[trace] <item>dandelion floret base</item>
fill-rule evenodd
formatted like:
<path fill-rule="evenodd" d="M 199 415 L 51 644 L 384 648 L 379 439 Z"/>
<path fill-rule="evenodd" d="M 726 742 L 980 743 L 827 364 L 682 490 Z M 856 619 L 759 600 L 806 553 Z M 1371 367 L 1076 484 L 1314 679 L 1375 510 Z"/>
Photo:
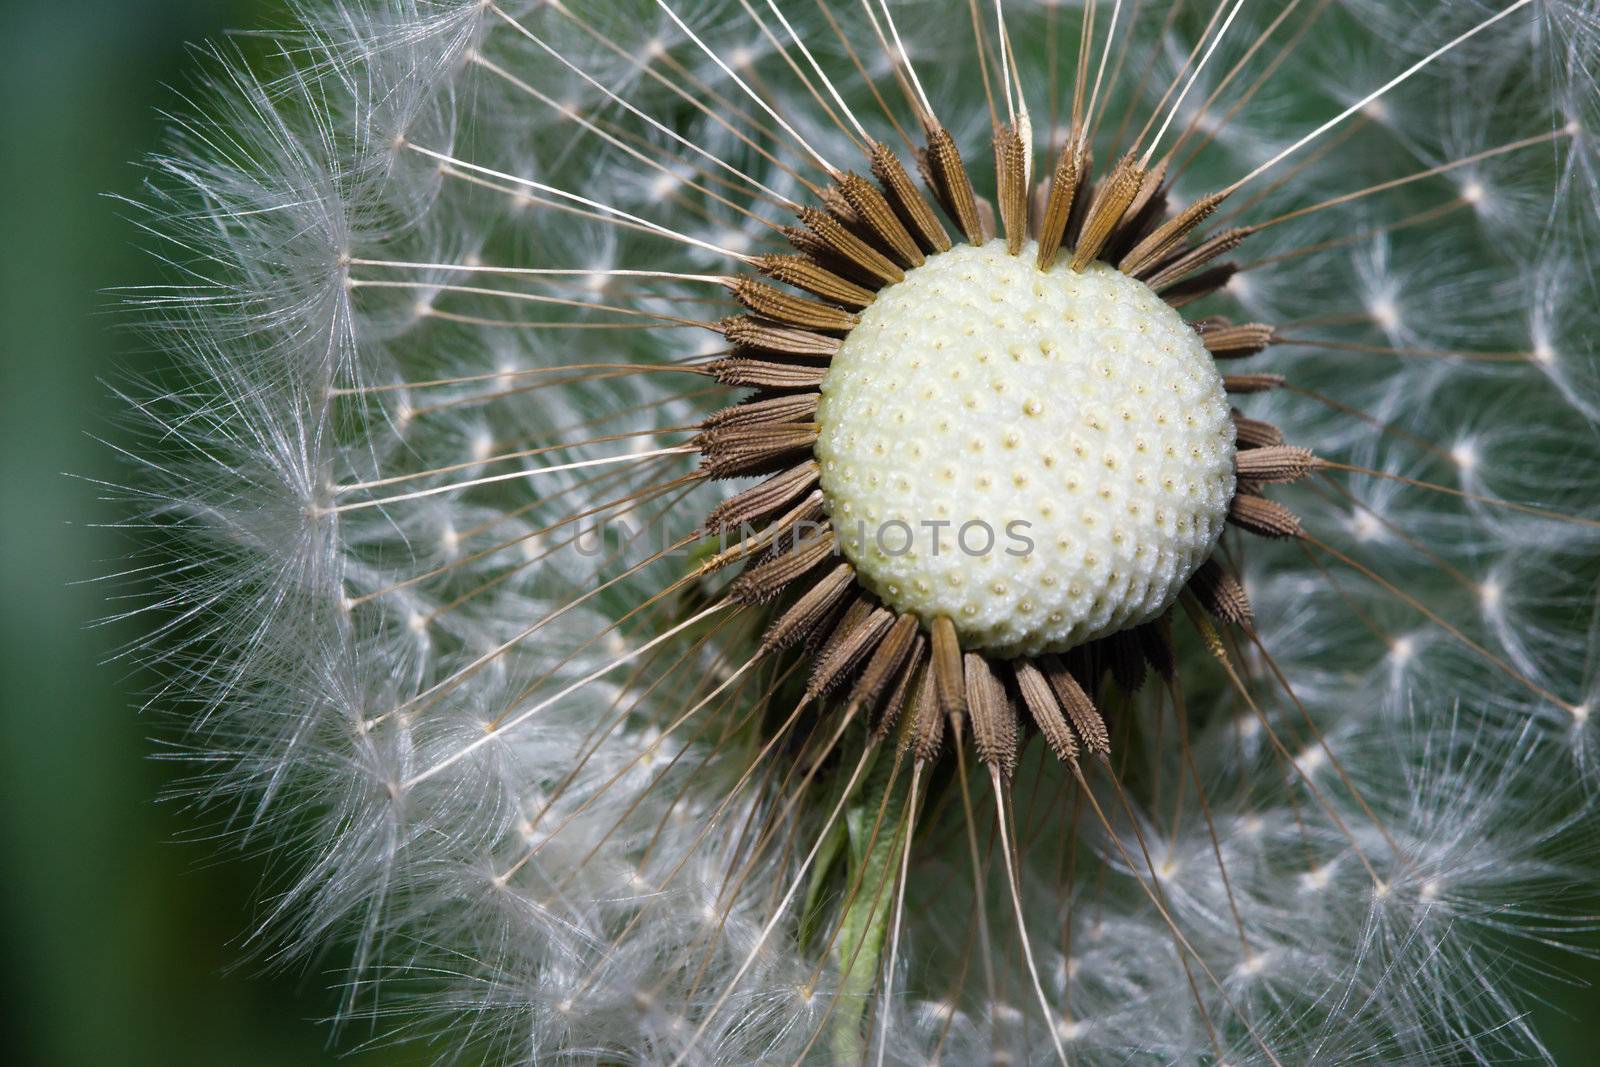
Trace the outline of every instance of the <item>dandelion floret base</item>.
<path fill-rule="evenodd" d="M 1196 332 L 1144 284 L 1099 262 L 1076 274 L 1062 261 L 1040 272 L 1031 247 L 1013 258 L 999 240 L 938 254 L 880 293 L 834 359 L 822 387 L 818 449 L 826 507 L 861 581 L 897 611 L 952 618 L 964 647 L 1003 656 L 1059 651 L 1151 619 L 1164 612 L 1219 538 L 1233 491 L 1234 432 L 1220 375 Z"/>

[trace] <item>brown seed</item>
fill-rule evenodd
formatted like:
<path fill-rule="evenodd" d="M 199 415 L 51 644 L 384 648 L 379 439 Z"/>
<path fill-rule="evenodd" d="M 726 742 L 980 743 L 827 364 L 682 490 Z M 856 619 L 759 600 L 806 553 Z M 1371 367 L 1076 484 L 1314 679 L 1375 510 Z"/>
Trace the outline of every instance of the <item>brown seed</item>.
<path fill-rule="evenodd" d="M 849 563 L 840 563 L 803 593 L 792 605 L 769 626 L 762 639 L 763 651 L 773 651 L 785 648 L 808 637 L 833 614 L 834 610 L 855 585 L 855 572 Z"/>
<path fill-rule="evenodd" d="M 704 432 L 694 441 L 701 453 L 701 470 L 710 478 L 725 478 L 770 472 L 775 465 L 786 465 L 799 454 L 809 452 L 818 438 L 817 425 L 809 423 L 727 427 Z"/>
<path fill-rule="evenodd" d="M 1161 287 L 1152 286 L 1171 307 L 1180 308 L 1214 293 L 1227 284 L 1238 271 L 1237 264 L 1226 262 L 1194 275 Z"/>
<path fill-rule="evenodd" d="M 1049 194 L 1038 226 L 1038 250 L 1037 265 L 1042 271 L 1050 266 L 1065 238 L 1068 222 L 1086 170 L 1086 151 L 1076 136 L 1070 138 L 1059 157 L 1050 181 Z"/>
<path fill-rule="evenodd" d="M 853 670 L 869 657 L 893 626 L 895 615 L 886 608 L 880 606 L 870 610 L 865 617 L 848 625 L 843 621 L 818 654 L 806 690 L 808 696 L 816 697 L 830 691 L 846 680 Z"/>
<path fill-rule="evenodd" d="M 1145 173 L 1138 191 L 1100 254 L 1102 259 L 1109 263 L 1118 263 L 1129 250 L 1163 224 L 1167 215 L 1168 189 L 1165 182 L 1168 162 L 1163 161 Z"/>
<path fill-rule="evenodd" d="M 1214 359 L 1231 359 L 1244 358 L 1258 354 L 1275 340 L 1276 328 L 1259 322 L 1236 325 L 1223 325 L 1201 331 L 1202 341 Z"/>
<path fill-rule="evenodd" d="M 964 668 L 966 701 L 972 725 L 975 748 L 981 761 L 992 767 L 997 767 L 1006 778 L 1012 777 L 1016 767 L 1018 726 L 1015 710 L 986 657 L 979 653 L 967 653 L 964 657 Z"/>
<path fill-rule="evenodd" d="M 1069 217 L 1062 245 L 1070 250 L 1077 244 L 1090 208 L 1095 200 L 1097 191 L 1106 178 L 1095 179 L 1094 174 L 1094 154 L 1086 145 L 1083 150 L 1083 162 L 1080 173 L 1080 182 Z"/>
<path fill-rule="evenodd" d="M 1208 559 L 1195 571 L 1186 586 L 1208 613 L 1224 623 L 1244 625 L 1252 621 L 1253 611 L 1249 599 L 1240 582 L 1214 559 Z"/>
<path fill-rule="evenodd" d="M 827 212 L 852 229 L 859 229 L 862 225 L 862 220 L 837 187 L 828 187 L 820 190 L 820 198 Z"/>
<path fill-rule="evenodd" d="M 926 187 L 934 193 L 935 200 L 942 208 L 944 205 L 938 187 L 938 180 L 933 171 L 928 146 L 913 149 L 916 167 Z"/>
<path fill-rule="evenodd" d="M 1195 630 L 1210 655 L 1224 663 L 1230 662 L 1230 658 L 1226 645 L 1197 598 L 1186 591 L 1180 594 L 1179 601 L 1191 625 Z"/>
<path fill-rule="evenodd" d="M 839 192 L 854 210 L 857 216 L 902 267 L 911 268 L 922 265 L 925 258 L 920 248 L 882 192 L 868 180 L 854 173 L 846 173 L 840 178 L 838 186 Z"/>
<path fill-rule="evenodd" d="M 705 364 L 719 383 L 727 386 L 774 389 L 813 389 L 820 385 L 827 372 L 826 364 L 813 365 L 780 363 L 743 357 L 727 357 Z"/>
<path fill-rule="evenodd" d="M 963 715 L 966 711 L 962 656 L 954 626 L 949 617 L 939 616 L 931 624 L 932 663 L 938 701 L 945 714 L 949 716 Z"/>
<path fill-rule="evenodd" d="M 1027 149 L 1015 125 L 1005 125 L 995 130 L 994 142 L 997 182 L 997 199 L 1009 254 L 1015 256 L 1019 254 L 1028 234 L 1028 204 L 1029 198 Z"/>
<path fill-rule="evenodd" d="M 786 423 L 811 422 L 817 408 L 821 394 L 810 392 L 771 397 L 733 405 L 719 410 L 706 418 L 700 425 L 705 431 L 727 427 L 767 425 Z"/>
<path fill-rule="evenodd" d="M 852 277 L 864 278 L 868 277 L 859 268 L 838 256 L 831 247 L 809 230 L 798 226 L 785 226 L 781 231 L 786 239 L 802 256 L 823 264 L 834 273 L 847 273 Z M 872 284 L 874 289 L 881 286 L 881 282 L 874 280 Z"/>
<path fill-rule="evenodd" d="M 1274 445 L 1266 447 L 1251 449 L 1236 453 L 1236 469 L 1238 476 L 1260 483 L 1285 483 L 1295 481 L 1308 475 L 1314 466 L 1315 458 L 1311 450 L 1287 445 Z"/>
<path fill-rule="evenodd" d="M 1135 274 L 1140 277 L 1153 289 L 1159 291 L 1209 263 L 1214 259 L 1237 248 L 1254 230 L 1250 228 L 1236 228 L 1220 232 L 1190 249 L 1175 250 L 1163 258 L 1153 262 Z"/>
<path fill-rule="evenodd" d="M 833 306 L 802 298 L 748 278 L 739 278 L 734 280 L 730 287 L 737 300 L 759 316 L 803 329 L 847 333 L 859 323 L 859 317 L 853 313 Z"/>
<path fill-rule="evenodd" d="M 759 256 L 754 262 L 757 269 L 770 278 L 850 308 L 859 309 L 869 306 L 875 299 L 874 292 L 824 268 L 814 260 L 802 255 L 769 255 Z"/>
<path fill-rule="evenodd" d="M 1076 765 L 1079 751 L 1078 743 L 1048 682 L 1036 666 L 1027 660 L 1018 660 L 1011 664 L 1019 693 L 1035 724 L 1056 757 L 1069 765 Z"/>
<path fill-rule="evenodd" d="M 913 703 L 914 720 L 910 736 L 910 746 L 917 760 L 928 763 L 936 759 L 942 746 L 945 719 L 937 693 L 938 687 L 934 669 L 931 663 L 920 672 Z"/>
<path fill-rule="evenodd" d="M 1084 747 L 1094 754 L 1104 756 L 1110 753 L 1109 733 L 1097 708 L 1077 680 L 1057 656 L 1047 656 L 1038 661 L 1038 665 L 1067 715 Z"/>
<path fill-rule="evenodd" d="M 896 283 L 904 279 L 903 271 L 877 249 L 849 229 L 832 215 L 812 207 L 802 207 L 798 213 L 801 222 L 832 252 L 875 280 L 881 285 Z"/>
<path fill-rule="evenodd" d="M 903 614 L 896 619 L 875 650 L 852 690 L 847 703 L 851 705 L 870 708 L 897 677 L 910 654 L 919 635 L 919 621 L 913 614 Z"/>
<path fill-rule="evenodd" d="M 819 478 L 820 468 L 815 459 L 809 459 L 795 467 L 777 474 L 759 484 L 742 491 L 714 506 L 708 513 L 701 527 L 709 534 L 740 528 L 772 516 L 810 490 Z"/>
<path fill-rule="evenodd" d="M 1236 494 L 1230 505 L 1228 520 L 1243 529 L 1260 536 L 1271 538 L 1299 538 L 1302 534 L 1301 522 L 1294 513 L 1282 505 L 1263 497 L 1245 494 Z"/>
<path fill-rule="evenodd" d="M 925 251 L 938 253 L 949 250 L 952 242 L 932 208 L 917 189 L 897 156 L 883 142 L 875 142 L 870 153 L 872 172 L 882 185 L 886 195 L 908 228 L 916 237 Z"/>
<path fill-rule="evenodd" d="M 1213 213 L 1226 197 L 1226 193 L 1213 193 L 1201 198 L 1157 228 L 1124 256 L 1119 264 L 1119 269 L 1126 273 L 1135 274 L 1156 262 L 1179 244 L 1184 238 Z"/>
<path fill-rule="evenodd" d="M 927 654 L 927 639 L 918 630 L 913 636 L 912 646 L 891 688 L 882 703 L 878 719 L 873 728 L 873 737 L 881 739 L 894 729 L 914 691 L 914 687 L 920 674 L 925 671 Z"/>
<path fill-rule="evenodd" d="M 1122 229 L 1116 236 L 1119 241 L 1129 239 L 1127 231 L 1131 224 L 1143 221 L 1150 216 L 1161 214 L 1167 199 L 1165 186 L 1169 163 L 1165 158 L 1154 167 L 1144 173 L 1139 189 L 1124 215 Z"/>
<path fill-rule="evenodd" d="M 749 604 L 767 603 L 776 597 L 785 587 L 834 554 L 837 538 L 831 527 L 823 530 L 798 539 L 784 551 L 754 563 L 732 583 L 729 589 L 730 598 L 740 603 Z"/>
<path fill-rule="evenodd" d="M 1080 272 L 1097 258 L 1139 192 L 1144 176 L 1135 156 L 1131 153 L 1121 159 L 1103 184 L 1097 189 L 1084 221 L 1071 261 L 1071 269 Z"/>
<path fill-rule="evenodd" d="M 841 612 L 808 643 L 808 649 L 815 657 L 819 651 L 833 641 L 835 634 L 851 631 L 862 623 L 877 607 L 876 602 L 864 595 L 858 585 Z"/>
<path fill-rule="evenodd" d="M 1231 394 L 1246 394 L 1272 391 L 1283 387 L 1286 381 L 1284 376 L 1276 374 L 1223 375 L 1223 383 L 1225 391 Z"/>
<path fill-rule="evenodd" d="M 794 507 L 770 520 L 767 524 L 750 535 L 742 537 L 701 563 L 697 571 L 703 575 L 711 574 L 735 563 L 744 562 L 749 569 L 763 562 L 770 561 L 796 543 L 798 533 L 802 531 L 818 532 L 824 528 L 825 512 L 822 492 L 818 488 L 809 494 Z"/>
<path fill-rule="evenodd" d="M 1283 432 L 1273 424 L 1260 420 L 1249 418 L 1234 410 L 1231 415 L 1236 431 L 1236 444 L 1239 449 L 1250 449 L 1268 447 L 1282 444 L 1284 440 Z"/>
<path fill-rule="evenodd" d="M 927 129 L 926 166 L 931 186 L 937 198 L 969 242 L 976 247 L 984 244 L 984 234 L 971 181 L 954 140 L 944 127 L 935 125 Z"/>
<path fill-rule="evenodd" d="M 719 329 L 729 341 L 743 349 L 754 349 L 777 354 L 802 358 L 830 358 L 837 353 L 841 345 L 840 338 L 793 327 L 748 315 L 724 319 L 718 325 Z"/>

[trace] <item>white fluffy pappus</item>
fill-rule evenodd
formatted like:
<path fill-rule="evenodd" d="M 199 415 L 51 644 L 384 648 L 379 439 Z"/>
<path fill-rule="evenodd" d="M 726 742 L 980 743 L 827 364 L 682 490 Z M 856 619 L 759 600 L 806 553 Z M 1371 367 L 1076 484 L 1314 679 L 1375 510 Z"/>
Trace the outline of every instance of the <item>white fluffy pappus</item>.
<path fill-rule="evenodd" d="M 935 3 L 772 0 L 309 0 L 259 70 L 225 55 L 173 130 L 135 215 L 172 284 L 132 295 L 168 358 L 125 385 L 129 506 L 146 538 L 124 577 L 138 582 L 150 637 L 137 648 L 168 680 L 151 703 L 176 712 L 199 796 L 284 872 L 260 940 L 289 959 L 354 944 L 340 1016 L 431 1039 L 445 1058 L 528 1064 L 1230 1064 L 1477 1063 L 1544 1052 L 1527 1014 L 1541 946 L 1580 932 L 1594 806 L 1600 381 L 1596 371 L 1600 5 L 1556 0 Z M 1043 664 L 1044 697 L 1023 664 L 968 653 L 953 696 L 936 626 L 891 623 L 864 593 L 782 649 L 763 636 L 795 600 L 746 595 L 761 566 L 798 554 L 783 523 L 807 517 L 804 479 L 732 547 L 701 537 L 709 509 L 744 507 L 756 476 L 782 475 L 810 446 L 758 442 L 785 465 L 726 460 L 726 427 L 753 412 L 741 373 L 805 375 L 906 258 L 939 254 L 903 198 L 886 224 L 840 191 L 880 141 L 899 154 L 946 239 L 1054 236 L 1147 281 L 1201 333 L 1264 323 L 1248 352 L 1208 346 L 1230 384 L 1241 455 L 1285 441 L 1316 453 L 1281 486 L 1242 476 L 1240 496 L 1293 507 L 1296 533 L 1269 541 L 1232 528 L 1213 559 L 1254 609 L 1228 618 L 1194 581 L 1163 622 Z M 806 387 L 755 383 L 788 432 L 806 439 Z M 1094 705 L 1054 735 L 1024 712 L 1075 691 Z M 1049 212 L 1074 147 L 1094 163 L 1070 212 Z M 1141 243 L 1221 189 L 1229 194 L 1144 262 Z M 1234 226 L 1243 242 L 1162 280 L 1159 270 Z M 959 149 L 969 202 L 923 146 L 943 130 Z M 1121 166 L 1136 179 L 1094 244 Z M 1022 735 L 1007 742 L 983 711 L 1003 705 Z M 881 662 L 886 688 L 860 696 Z"/>

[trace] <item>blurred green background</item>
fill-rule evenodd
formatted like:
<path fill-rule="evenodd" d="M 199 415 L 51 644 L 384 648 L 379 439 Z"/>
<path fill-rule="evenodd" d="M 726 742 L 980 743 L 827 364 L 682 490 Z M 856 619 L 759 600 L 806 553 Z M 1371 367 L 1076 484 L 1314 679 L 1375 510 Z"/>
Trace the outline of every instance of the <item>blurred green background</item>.
<path fill-rule="evenodd" d="M 118 477 L 109 450 L 88 435 L 105 431 L 106 391 L 97 378 L 139 359 L 138 341 L 117 329 L 104 288 L 152 281 L 152 268 L 107 192 L 133 193 L 140 179 L 134 161 L 155 146 L 161 130 L 157 108 L 171 107 L 197 63 L 189 46 L 230 29 L 283 23 L 281 7 L 255 0 L 0 0 L 0 153 L 4 175 L 0 228 L 5 331 L 0 334 L 0 675 L 5 680 L 0 750 L 0 1062 L 12 1067 L 375 1064 L 402 1062 L 394 1052 L 338 1057 L 329 1049 L 329 961 L 299 973 L 266 976 L 243 958 L 261 869 L 231 854 L 220 861 L 183 810 L 156 800 L 176 770 L 151 760 L 153 721 L 138 717 L 133 701 L 149 682 L 124 665 L 100 663 L 131 631 L 86 625 L 107 610 L 101 589 L 73 582 L 112 570 L 121 540 L 89 524 L 116 519 L 89 483 L 64 476 Z"/>
<path fill-rule="evenodd" d="M 186 46 L 225 31 L 282 22 L 282 9 L 268 0 L 7 0 L 0 4 L 0 134 L 3 333 L 0 340 L 0 646 L 0 962 L 0 1061 L 13 1067 L 103 1065 L 383 1065 L 415 1061 L 390 1050 L 335 1057 L 323 1023 L 335 1000 L 326 988 L 335 960 L 296 974 L 264 974 L 242 960 L 261 870 L 234 854 L 219 859 L 181 810 L 155 800 L 175 771 L 150 759 L 152 723 L 135 715 L 135 697 L 149 681 L 103 658 L 131 632 L 87 625 L 108 610 L 97 587 L 73 583 L 114 569 L 119 538 L 91 524 L 118 518 L 88 482 L 64 476 L 117 477 L 111 452 L 88 435 L 104 432 L 108 403 L 99 377 L 140 358 L 135 339 L 116 330 L 104 288 L 152 281 L 153 270 L 107 192 L 134 192 L 139 176 L 132 162 L 156 145 L 160 107 L 171 106 L 195 63 Z M 1564 1067 L 1599 1063 L 1600 1014 L 1593 990 L 1552 979 L 1534 1021 Z M 1549 962 L 1568 972 L 1589 970 L 1564 957 Z M 348 1049 L 365 1035 L 351 1032 L 341 1044 Z"/>

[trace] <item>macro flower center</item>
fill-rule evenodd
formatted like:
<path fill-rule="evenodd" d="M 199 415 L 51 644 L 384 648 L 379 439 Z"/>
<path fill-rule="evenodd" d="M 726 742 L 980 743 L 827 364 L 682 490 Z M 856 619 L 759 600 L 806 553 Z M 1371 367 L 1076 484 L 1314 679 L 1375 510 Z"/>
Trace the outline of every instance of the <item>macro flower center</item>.
<path fill-rule="evenodd" d="M 861 582 L 895 611 L 953 621 L 963 647 L 1005 657 L 1057 652 L 1156 618 L 1166 610 L 1220 537 L 1234 491 L 1234 429 L 1222 380 L 1200 336 L 1147 285 L 1100 262 L 1074 273 L 1063 257 L 1041 271 L 1031 249 L 1018 257 L 999 239 L 934 255 L 881 292 L 843 342 L 822 383 L 816 451 L 827 513 Z"/>

